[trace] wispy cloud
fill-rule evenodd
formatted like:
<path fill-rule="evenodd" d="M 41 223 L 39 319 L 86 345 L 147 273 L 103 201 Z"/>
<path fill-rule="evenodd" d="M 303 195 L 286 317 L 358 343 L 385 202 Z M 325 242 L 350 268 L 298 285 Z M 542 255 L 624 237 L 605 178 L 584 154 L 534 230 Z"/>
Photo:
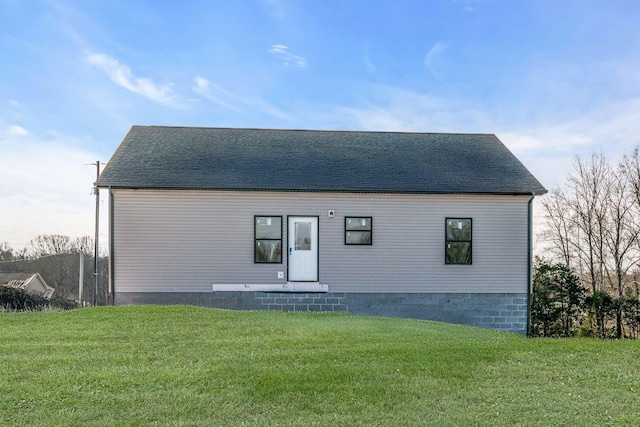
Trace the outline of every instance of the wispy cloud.
<path fill-rule="evenodd" d="M 428 51 L 424 59 L 424 65 L 436 78 L 440 79 L 442 78 L 441 74 L 438 70 L 438 63 L 443 53 L 448 45 L 443 42 L 438 42 Z"/>
<path fill-rule="evenodd" d="M 257 98 L 245 98 L 237 95 L 219 85 L 214 84 L 199 75 L 193 78 L 195 84 L 192 89 L 195 93 L 224 107 L 241 113 L 246 108 L 251 108 L 278 118 L 289 120 L 292 118 L 285 113 L 261 99 Z"/>
<path fill-rule="evenodd" d="M 160 85 L 156 84 L 149 78 L 135 77 L 129 67 L 121 63 L 116 59 L 102 53 L 88 53 L 86 57 L 88 63 L 107 74 L 112 81 L 118 85 L 130 91 L 159 103 L 175 107 L 179 106 L 176 102 L 175 95 L 170 84 Z"/>
<path fill-rule="evenodd" d="M 609 152 L 620 154 L 640 142 L 637 136 L 640 132 L 640 124 L 637 119 L 640 114 L 640 99 L 602 103 L 595 109 L 562 121 L 550 119 L 544 124 L 539 124 L 535 127 L 513 126 L 504 125 L 500 127 L 506 131 L 502 135 L 513 142 L 512 147 L 519 152 L 544 152 L 550 155 L 562 152 L 568 152 L 576 154 L 584 150 L 605 149 Z"/>
<path fill-rule="evenodd" d="M 194 78 L 195 86 L 192 88 L 195 93 L 204 97 L 226 108 L 236 111 L 240 111 L 240 109 L 223 100 L 223 98 L 234 98 L 234 96 L 220 87 L 214 84 L 212 84 L 204 78 L 198 75 Z"/>
<path fill-rule="evenodd" d="M 280 21 L 284 21 L 286 18 L 285 10 L 281 0 L 263 0 L 261 2 L 267 6 L 270 14 Z"/>
<path fill-rule="evenodd" d="M 454 3 L 459 4 L 465 12 L 470 13 L 475 13 L 477 10 L 477 6 L 480 6 L 493 3 L 493 0 L 449 0 Z"/>
<path fill-rule="evenodd" d="M 24 127 L 17 125 L 10 125 L 8 129 L 8 134 L 10 135 L 19 136 L 23 136 L 28 135 L 28 131 Z"/>
<path fill-rule="evenodd" d="M 368 55 L 365 55 L 364 58 L 364 63 L 367 69 L 371 74 L 376 75 L 377 73 L 377 69 L 375 65 L 370 59 Z"/>
<path fill-rule="evenodd" d="M 367 98 L 363 98 L 359 106 L 341 107 L 336 114 L 342 116 L 346 127 L 370 130 L 444 132 L 477 132 L 487 128 L 489 120 L 478 104 L 470 101 L 450 98 L 446 99 L 429 94 L 388 85 L 375 84 L 364 86 L 360 92 L 368 94 Z"/>
<path fill-rule="evenodd" d="M 288 46 L 279 44 L 274 44 L 269 48 L 269 52 L 281 60 L 287 66 L 291 64 L 303 68 L 307 66 L 307 62 L 305 58 L 301 56 L 294 54 L 290 52 Z"/>
<path fill-rule="evenodd" d="M 614 158 L 630 152 L 640 141 L 637 136 L 640 132 L 640 122 L 636 119 L 640 114 L 640 99 L 604 102 L 591 110 L 568 116 L 562 114 L 560 118 L 546 117 L 546 121 L 535 123 L 526 123 L 515 120 L 518 113 L 494 112 L 495 120 L 494 131 L 500 138 L 548 189 L 558 185 L 565 179 L 575 155 L 587 155 L 594 151 L 605 151 Z"/>

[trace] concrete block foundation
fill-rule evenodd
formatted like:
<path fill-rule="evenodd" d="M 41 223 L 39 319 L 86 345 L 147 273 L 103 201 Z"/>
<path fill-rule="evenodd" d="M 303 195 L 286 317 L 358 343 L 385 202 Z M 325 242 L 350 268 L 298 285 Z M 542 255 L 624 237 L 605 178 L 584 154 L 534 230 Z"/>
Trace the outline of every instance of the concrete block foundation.
<path fill-rule="evenodd" d="M 115 305 L 148 304 L 168 305 L 175 304 L 184 304 L 216 308 L 238 310 L 265 310 L 311 312 L 348 312 L 356 315 L 396 317 L 429 320 L 458 324 L 470 325 L 484 328 L 518 333 L 523 335 L 527 333 L 527 294 L 511 293 L 486 294 L 482 293 L 426 293 L 422 294 L 410 293 L 292 293 L 241 291 L 224 291 L 220 292 L 161 292 L 115 293 L 114 299 Z"/>

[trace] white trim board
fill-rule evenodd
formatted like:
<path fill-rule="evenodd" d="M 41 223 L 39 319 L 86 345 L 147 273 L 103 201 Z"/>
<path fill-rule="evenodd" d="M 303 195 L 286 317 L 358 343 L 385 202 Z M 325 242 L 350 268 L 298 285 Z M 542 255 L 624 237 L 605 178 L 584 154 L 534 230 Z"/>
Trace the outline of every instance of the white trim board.
<path fill-rule="evenodd" d="M 288 283 L 274 284 L 212 284 L 212 292 L 233 291 L 274 292 L 315 292 L 324 293 L 329 292 L 328 285 L 315 282 L 286 282 Z"/>

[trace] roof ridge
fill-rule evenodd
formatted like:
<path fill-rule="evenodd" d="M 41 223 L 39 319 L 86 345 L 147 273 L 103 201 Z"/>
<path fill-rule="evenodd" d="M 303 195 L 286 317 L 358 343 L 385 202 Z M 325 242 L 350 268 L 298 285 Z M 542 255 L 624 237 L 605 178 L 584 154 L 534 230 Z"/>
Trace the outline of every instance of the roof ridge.
<path fill-rule="evenodd" d="M 407 135 L 411 134 L 420 135 L 452 135 L 485 136 L 496 136 L 496 133 L 468 132 L 434 132 L 416 131 L 374 130 L 329 129 L 302 129 L 280 128 L 241 127 L 196 126 L 155 125 L 154 125 L 132 125 L 132 128 L 145 128 L 168 129 L 190 129 L 194 130 L 198 129 L 209 130 L 235 130 L 258 131 L 298 132 L 316 132 L 339 133 L 357 133 L 380 134 L 400 134 Z"/>

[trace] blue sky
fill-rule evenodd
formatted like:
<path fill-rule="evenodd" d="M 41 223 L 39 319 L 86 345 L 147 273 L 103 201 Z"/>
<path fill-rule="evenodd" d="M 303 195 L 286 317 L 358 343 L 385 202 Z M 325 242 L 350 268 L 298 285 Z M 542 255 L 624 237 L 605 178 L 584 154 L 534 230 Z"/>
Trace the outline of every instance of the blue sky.
<path fill-rule="evenodd" d="M 106 163 L 132 124 L 149 125 L 495 133 L 548 189 L 561 185 L 575 155 L 602 150 L 613 159 L 640 143 L 640 5 L 637 1 L 543 0 L 318 1 L 284 0 L 192 1 L 147 0 L 58 1 L 0 0 L 0 241 L 20 248 L 39 234 L 93 235 L 95 199 L 91 195 L 96 159 Z M 102 191 L 101 216 L 106 219 L 106 193 Z"/>

